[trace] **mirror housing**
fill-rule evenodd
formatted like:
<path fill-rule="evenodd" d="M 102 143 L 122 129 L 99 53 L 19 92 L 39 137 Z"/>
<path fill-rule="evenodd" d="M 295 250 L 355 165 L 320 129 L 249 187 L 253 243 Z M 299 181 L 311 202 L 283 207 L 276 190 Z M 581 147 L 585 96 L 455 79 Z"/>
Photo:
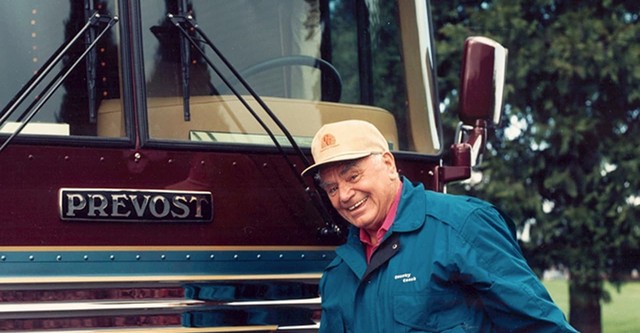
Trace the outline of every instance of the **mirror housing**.
<path fill-rule="evenodd" d="M 466 125 L 475 126 L 477 120 L 485 120 L 488 125 L 498 126 L 502 112 L 502 103 L 508 50 L 498 43 L 486 37 L 470 37 L 465 41 L 461 74 L 460 101 L 459 119 Z"/>
<path fill-rule="evenodd" d="M 460 107 L 459 117 L 461 121 L 457 129 L 455 141 L 450 150 L 450 164 L 437 168 L 436 190 L 442 191 L 447 183 L 467 179 L 471 176 L 471 170 L 480 164 L 484 153 L 487 139 L 487 128 L 496 126 L 499 124 L 502 113 L 502 103 L 508 50 L 495 41 L 485 37 L 470 37 L 465 41 L 461 74 L 460 99 L 459 103 Z"/>

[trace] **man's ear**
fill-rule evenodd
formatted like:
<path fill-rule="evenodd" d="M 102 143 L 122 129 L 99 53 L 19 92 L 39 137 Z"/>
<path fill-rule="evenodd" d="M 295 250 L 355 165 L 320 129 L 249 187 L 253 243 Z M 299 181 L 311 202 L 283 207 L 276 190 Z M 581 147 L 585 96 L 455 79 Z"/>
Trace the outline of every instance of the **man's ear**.
<path fill-rule="evenodd" d="M 392 153 L 388 152 L 384 152 L 382 156 L 383 157 L 383 161 L 385 165 L 386 166 L 391 180 L 394 180 L 398 178 L 398 174 L 396 165 L 395 163 L 395 159 Z"/>

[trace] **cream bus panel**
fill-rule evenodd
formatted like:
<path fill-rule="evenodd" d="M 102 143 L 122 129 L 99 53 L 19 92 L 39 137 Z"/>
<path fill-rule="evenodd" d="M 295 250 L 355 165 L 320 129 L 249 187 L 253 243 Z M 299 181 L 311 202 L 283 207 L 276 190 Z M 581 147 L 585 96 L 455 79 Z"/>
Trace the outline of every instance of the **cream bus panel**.
<path fill-rule="evenodd" d="M 191 121 L 184 121 L 182 97 L 169 97 L 149 98 L 147 108 L 150 135 L 151 139 L 197 141 L 211 141 L 233 143 L 273 144 L 262 127 L 244 107 L 238 99 L 232 96 L 193 96 L 190 103 Z M 392 114 L 384 109 L 368 106 L 268 97 L 264 97 L 264 101 L 296 139 L 297 143 L 302 146 L 309 146 L 311 138 L 322 125 L 346 119 L 362 119 L 373 123 L 380 129 L 387 139 L 391 149 L 398 149 L 398 134 L 395 120 Z M 123 119 L 120 100 L 104 100 L 98 112 L 98 135 L 105 137 L 121 137 L 124 132 Z M 247 96 L 246 101 L 256 111 L 277 137 L 284 135 L 253 98 Z M 287 144 L 281 140 L 280 144 Z"/>

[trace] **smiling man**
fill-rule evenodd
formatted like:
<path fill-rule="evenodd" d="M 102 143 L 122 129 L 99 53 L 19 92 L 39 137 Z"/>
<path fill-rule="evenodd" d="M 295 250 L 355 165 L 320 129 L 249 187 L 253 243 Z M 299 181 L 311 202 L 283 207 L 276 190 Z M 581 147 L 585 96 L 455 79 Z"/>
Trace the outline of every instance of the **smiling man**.
<path fill-rule="evenodd" d="M 369 122 L 350 120 L 325 125 L 315 135 L 311 148 L 315 163 L 303 171 L 303 175 L 313 174 L 318 180 L 337 212 L 352 225 L 346 244 L 336 249 L 337 257 L 325 270 L 320 285 L 322 304 L 321 332 L 389 333 L 398 332 L 575 332 L 525 261 L 506 217 L 488 203 L 469 197 L 448 195 L 428 191 L 420 184 L 414 184 L 398 174 L 394 158 L 383 135 Z"/>

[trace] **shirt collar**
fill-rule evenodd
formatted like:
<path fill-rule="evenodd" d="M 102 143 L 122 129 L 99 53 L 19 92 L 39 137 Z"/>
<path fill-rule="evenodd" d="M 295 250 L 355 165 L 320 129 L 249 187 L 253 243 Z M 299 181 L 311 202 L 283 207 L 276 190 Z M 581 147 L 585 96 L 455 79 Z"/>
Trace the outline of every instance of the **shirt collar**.
<path fill-rule="evenodd" d="M 382 225 L 376 232 L 376 236 L 378 240 L 377 244 L 380 244 L 384 236 L 394 222 L 402 193 L 403 184 L 400 181 L 400 185 L 395 197 Z M 369 245 L 372 245 L 370 238 L 368 234 L 364 229 L 360 229 L 359 237 L 362 243 Z"/>

